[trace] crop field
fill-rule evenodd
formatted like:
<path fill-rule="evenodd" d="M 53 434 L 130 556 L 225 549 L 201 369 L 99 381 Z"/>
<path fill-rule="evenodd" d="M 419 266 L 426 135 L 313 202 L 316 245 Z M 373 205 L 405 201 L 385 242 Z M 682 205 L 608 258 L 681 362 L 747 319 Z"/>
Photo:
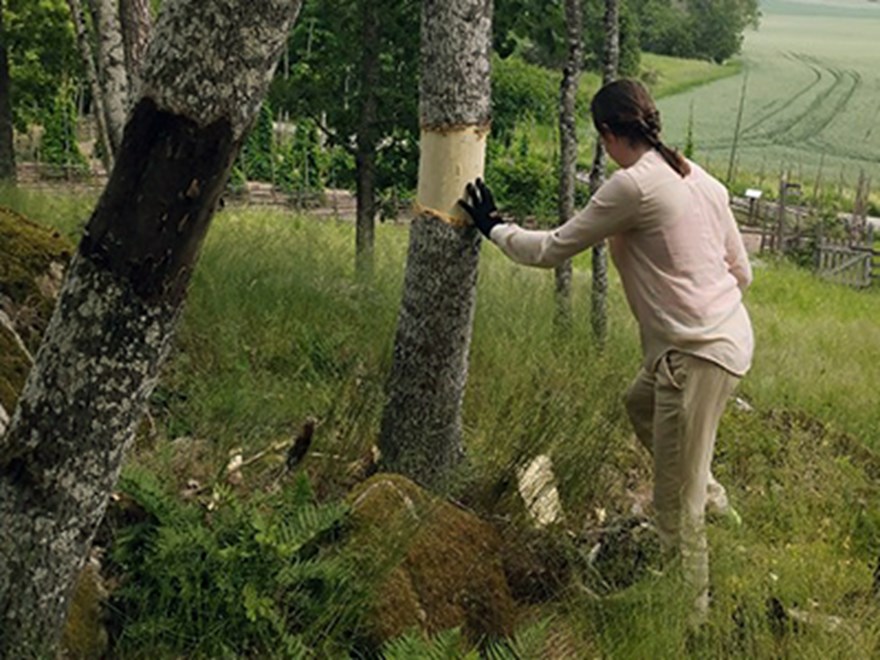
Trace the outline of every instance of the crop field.
<path fill-rule="evenodd" d="M 744 82 L 746 91 L 737 158 L 739 168 L 773 177 L 781 168 L 790 169 L 797 178 L 811 182 L 817 177 L 821 163 L 823 181 L 836 183 L 842 179 L 852 186 L 863 168 L 875 183 L 880 181 L 880 23 L 880 3 L 869 0 L 772 0 L 762 3 L 763 14 L 759 31 L 747 30 L 743 51 L 742 73 L 664 99 L 659 103 L 669 143 L 684 146 L 689 116 L 693 113 L 693 135 L 696 156 L 717 173 L 726 171 L 734 136 L 738 109 Z"/>

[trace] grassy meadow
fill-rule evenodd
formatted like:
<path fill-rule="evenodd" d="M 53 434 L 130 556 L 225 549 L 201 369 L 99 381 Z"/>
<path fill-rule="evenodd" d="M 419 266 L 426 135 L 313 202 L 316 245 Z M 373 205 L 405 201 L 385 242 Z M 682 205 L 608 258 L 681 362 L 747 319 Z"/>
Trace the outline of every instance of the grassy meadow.
<path fill-rule="evenodd" d="M 745 101 L 738 152 L 738 167 L 754 174 L 764 173 L 772 183 L 782 168 L 791 170 L 795 180 L 813 184 L 822 165 L 822 178 L 827 185 L 838 185 L 841 179 L 854 188 L 860 169 L 876 181 L 880 180 L 880 59 L 876 38 L 880 35 L 880 5 L 866 0 L 765 0 L 761 5 L 762 15 L 759 30 L 746 30 L 741 74 L 662 99 L 659 106 L 663 114 L 665 131 L 671 143 L 683 145 L 692 108 L 696 159 L 707 162 L 712 170 L 726 175 L 742 87 L 747 75 Z"/>
<path fill-rule="evenodd" d="M 750 413 L 732 405 L 722 421 L 715 469 L 745 521 L 740 528 L 718 521 L 709 525 L 714 603 L 709 626 L 699 638 L 688 638 L 683 626 L 685 608 L 674 576 L 646 572 L 628 586 L 603 590 L 598 598 L 590 576 L 582 576 L 557 600 L 521 606 L 522 631 L 544 630 L 541 657 L 678 658 L 840 658 L 875 657 L 880 651 L 880 614 L 872 594 L 872 575 L 880 550 L 880 302 L 877 289 L 859 292 L 823 282 L 787 263 L 757 261 L 748 303 L 758 341 L 754 366 L 738 392 L 754 409 Z M 313 449 L 304 466 L 321 501 L 334 502 L 344 494 L 343 468 L 375 443 L 388 371 L 407 244 L 407 227 L 388 223 L 377 228 L 376 273 L 372 285 L 354 280 L 354 227 L 348 223 L 310 218 L 286 211 L 232 206 L 216 217 L 196 272 L 174 349 L 151 403 L 152 430 L 143 432 L 128 467 L 147 466 L 174 493 L 190 475 L 173 462 L 172 442 L 183 435 L 203 441 L 200 472 L 220 476 L 232 450 L 242 448 L 245 457 L 293 434 L 308 414 L 319 419 Z M 538 452 L 553 458 L 566 518 L 558 533 L 577 546 L 602 509 L 610 519 L 626 515 L 650 473 L 647 458 L 634 442 L 622 405 L 622 393 L 640 363 L 637 334 L 615 277 L 610 290 L 610 337 L 604 352 L 592 346 L 589 328 L 589 261 L 576 261 L 573 329 L 564 335 L 553 328 L 553 274 L 512 265 L 493 246 L 483 245 L 464 419 L 467 460 L 451 495 L 497 523 L 498 498 L 488 495 Z M 94 199 L 55 192 L 3 191 L 0 202 L 75 235 Z M 128 657 L 140 657 L 168 632 L 142 621 Z M 767 615 L 769 598 L 805 613 L 807 623 L 776 622 Z"/>

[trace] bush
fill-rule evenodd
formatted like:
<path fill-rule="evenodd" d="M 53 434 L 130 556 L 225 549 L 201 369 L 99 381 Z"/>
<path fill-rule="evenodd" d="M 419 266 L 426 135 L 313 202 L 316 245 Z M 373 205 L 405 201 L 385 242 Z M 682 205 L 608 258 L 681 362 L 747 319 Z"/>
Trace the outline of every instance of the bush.
<path fill-rule="evenodd" d="M 513 56 L 503 59 L 493 55 L 492 97 L 493 135 L 506 145 L 510 144 L 516 124 L 531 118 L 544 120 L 558 115 L 558 99 L 560 80 L 560 73 L 530 64 L 519 57 Z"/>
<path fill-rule="evenodd" d="M 274 180 L 274 166 L 273 111 L 267 100 L 261 107 L 256 122 L 250 131 L 241 151 L 240 166 L 247 180 L 270 182 Z"/>
<path fill-rule="evenodd" d="M 543 224 L 551 224 L 557 214 L 558 186 L 558 166 L 554 161 L 540 157 L 531 151 L 527 135 L 521 134 L 514 145 L 507 147 L 502 146 L 490 150 L 486 174 L 487 183 L 491 188 L 502 211 L 506 214 L 511 214 L 517 219 L 534 218 Z"/>
<path fill-rule="evenodd" d="M 40 144 L 40 158 L 44 163 L 56 166 L 67 172 L 73 171 L 77 173 L 82 173 L 88 170 L 88 164 L 78 146 L 76 137 L 77 113 L 73 97 L 73 92 L 70 85 L 63 85 L 53 101 L 51 110 L 44 119 L 44 131 Z"/>

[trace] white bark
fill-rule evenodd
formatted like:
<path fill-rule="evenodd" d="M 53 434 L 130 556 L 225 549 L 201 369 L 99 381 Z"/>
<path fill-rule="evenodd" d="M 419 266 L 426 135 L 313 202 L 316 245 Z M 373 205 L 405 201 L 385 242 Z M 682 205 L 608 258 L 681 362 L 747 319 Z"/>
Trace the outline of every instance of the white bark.
<path fill-rule="evenodd" d="M 89 0 L 92 4 L 92 12 L 97 21 L 98 67 L 102 87 L 105 116 L 113 154 L 117 153 L 121 145 L 123 131 L 130 102 L 129 96 L 128 79 L 125 64 L 125 53 L 117 3 L 113 0 Z"/>
<path fill-rule="evenodd" d="M 290 24 L 290 8 L 300 2 L 289 0 L 259 0 L 250 4 L 235 0 L 216 0 L 212 2 L 194 2 L 190 0 L 166 0 L 155 27 L 156 34 L 150 44 L 144 74 L 142 95 L 151 98 L 164 110 L 193 118 L 201 126 L 206 126 L 222 118 L 230 121 L 235 139 L 239 139 L 249 127 L 258 110 L 273 75 L 278 59 L 289 35 L 278 27 Z M 265 61 L 273 62 L 271 68 L 263 69 L 259 64 Z M 238 76 L 229 76 L 230 69 L 238 72 Z M 216 39 L 217 34 L 223 34 L 223 39 Z"/>
<path fill-rule="evenodd" d="M 112 169 L 113 161 L 113 149 L 108 130 L 104 106 L 103 93 L 98 76 L 95 59 L 88 34 L 85 16 L 80 0 L 68 0 L 68 4 L 75 29 L 78 44 L 92 95 L 92 104 L 98 129 L 98 136 L 101 141 L 104 154 L 103 163 L 108 172 Z"/>

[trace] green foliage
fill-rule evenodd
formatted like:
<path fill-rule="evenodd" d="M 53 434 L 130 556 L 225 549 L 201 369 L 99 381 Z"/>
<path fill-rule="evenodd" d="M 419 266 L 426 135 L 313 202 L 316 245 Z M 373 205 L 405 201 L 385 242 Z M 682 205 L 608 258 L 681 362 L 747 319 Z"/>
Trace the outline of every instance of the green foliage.
<path fill-rule="evenodd" d="M 639 39 L 639 20 L 626 0 L 621 0 L 618 7 L 619 23 L 619 52 L 618 75 L 624 77 L 637 76 L 640 68 L 641 50 Z M 604 53 L 605 31 L 604 26 L 605 0 L 587 0 L 584 5 L 584 24 L 585 64 L 588 69 L 601 72 L 604 65 Z"/>
<path fill-rule="evenodd" d="M 256 120 L 241 150 L 240 161 L 242 170 L 246 179 L 267 182 L 275 182 L 275 156 L 274 131 L 273 127 L 274 115 L 270 102 L 265 101 L 261 107 Z"/>
<path fill-rule="evenodd" d="M 77 141 L 77 113 L 73 98 L 73 92 L 70 85 L 64 85 L 59 90 L 52 104 L 52 108 L 43 121 L 44 129 L 40 146 L 40 158 L 42 162 L 62 168 L 64 172 L 87 171 L 87 162 L 80 150 Z"/>
<path fill-rule="evenodd" d="M 283 140 L 279 146 L 276 158 L 275 180 L 284 191 L 312 196 L 320 196 L 327 181 L 329 168 L 332 161 L 332 154 L 321 146 L 315 121 L 305 118 L 292 127 L 292 135 Z"/>
<path fill-rule="evenodd" d="M 295 658 L 328 651 L 352 636 L 349 626 L 360 602 L 352 569 L 344 560 L 321 552 L 320 543 L 339 526 L 345 511 L 340 505 L 315 505 L 306 477 L 301 476 L 295 486 L 274 494 L 254 494 L 245 502 L 220 487 L 214 488 L 215 509 L 208 514 L 196 506 L 184 504 L 166 493 L 155 476 L 142 469 L 130 467 L 120 480 L 120 489 L 147 513 L 143 521 L 120 529 L 111 551 L 112 567 L 125 576 L 125 584 L 113 594 L 113 616 L 123 633 L 117 644 L 118 653 L 137 655 L 140 649 L 150 649 L 151 654 L 215 657 L 267 655 Z"/>
<path fill-rule="evenodd" d="M 558 166 L 551 161 L 536 154 L 530 150 L 527 133 L 521 133 L 518 137 L 516 143 L 506 148 L 502 146 L 491 150 L 486 171 L 486 180 L 499 202 L 503 213 L 511 214 L 518 218 L 536 218 L 546 223 L 555 219 L 557 214 L 558 186 Z"/>
<path fill-rule="evenodd" d="M 504 59 L 494 56 L 492 63 L 493 68 L 492 85 L 492 126 L 493 136 L 509 145 L 515 127 L 518 123 L 529 120 L 545 121 L 558 115 L 558 101 L 560 78 L 559 74 L 528 63 L 520 57 L 514 56 Z"/>
<path fill-rule="evenodd" d="M 418 159 L 418 117 L 419 3 L 382 0 L 370 4 L 373 12 L 378 15 L 378 38 L 365 45 L 363 34 L 366 4 L 355 0 L 322 0 L 305 4 L 288 44 L 289 70 L 280 70 L 270 88 L 270 99 L 275 107 L 290 114 L 295 124 L 306 118 L 320 122 L 328 129 L 330 146 L 339 150 L 330 158 L 337 184 L 354 181 L 355 147 L 359 142 L 376 151 L 376 185 L 380 197 L 399 197 L 415 188 Z M 361 73 L 362 61 L 368 49 L 377 49 L 378 63 L 375 86 L 367 90 Z M 376 118 L 371 122 L 364 122 L 361 112 L 366 94 L 374 95 L 376 102 Z"/>
<path fill-rule="evenodd" d="M 6 0 L 3 4 L 4 44 L 9 58 L 14 124 L 19 131 L 25 131 L 28 124 L 40 122 L 45 109 L 51 107 L 65 83 L 80 71 L 80 64 L 73 27 L 65 0 Z"/>
<path fill-rule="evenodd" d="M 691 0 L 681 3 L 670 0 L 629 0 L 627 4 L 631 8 L 633 17 L 637 19 L 639 30 L 639 42 L 644 49 L 656 53 L 686 58 L 697 58 L 710 60 L 721 63 L 740 52 L 745 28 L 757 25 L 759 12 L 757 0 Z"/>
<path fill-rule="evenodd" d="M 477 649 L 470 646 L 459 628 L 449 629 L 429 637 L 416 630 L 387 642 L 381 650 L 384 660 L 478 660 L 482 657 L 486 660 L 520 660 L 543 657 L 551 619 L 544 619 L 535 623 L 525 626 L 510 639 L 486 641 Z"/>

